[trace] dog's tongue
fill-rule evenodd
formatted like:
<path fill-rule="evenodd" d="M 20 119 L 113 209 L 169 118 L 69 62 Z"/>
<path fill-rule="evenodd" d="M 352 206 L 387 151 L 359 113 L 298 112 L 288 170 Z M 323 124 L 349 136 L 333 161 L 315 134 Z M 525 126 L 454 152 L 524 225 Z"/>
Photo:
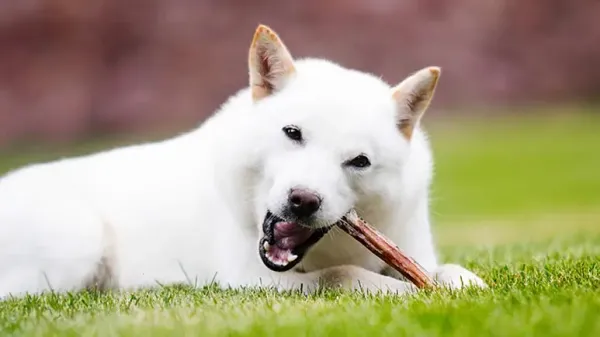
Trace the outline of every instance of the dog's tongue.
<path fill-rule="evenodd" d="M 292 222 L 280 222 L 274 225 L 274 231 L 275 245 L 282 249 L 290 250 L 295 248 L 299 246 L 308 240 L 313 233 L 311 229 L 304 227 Z"/>

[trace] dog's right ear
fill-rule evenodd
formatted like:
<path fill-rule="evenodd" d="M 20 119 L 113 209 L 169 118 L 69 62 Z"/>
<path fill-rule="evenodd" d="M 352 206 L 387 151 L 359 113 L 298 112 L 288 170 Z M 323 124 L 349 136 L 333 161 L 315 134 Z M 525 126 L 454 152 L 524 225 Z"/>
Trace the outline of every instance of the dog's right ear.
<path fill-rule="evenodd" d="M 283 88 L 288 80 L 295 74 L 295 70 L 293 58 L 282 41 L 274 31 L 265 25 L 259 25 L 255 32 L 249 53 L 249 77 L 253 100 L 257 101 L 272 94 L 277 91 Z"/>
<path fill-rule="evenodd" d="M 405 79 L 398 85 L 392 89 L 392 95 L 398 106 L 397 126 L 400 131 L 406 138 L 410 140 L 414 129 L 427 109 L 434 95 L 441 72 L 440 67 L 428 67 L 420 70 Z"/>

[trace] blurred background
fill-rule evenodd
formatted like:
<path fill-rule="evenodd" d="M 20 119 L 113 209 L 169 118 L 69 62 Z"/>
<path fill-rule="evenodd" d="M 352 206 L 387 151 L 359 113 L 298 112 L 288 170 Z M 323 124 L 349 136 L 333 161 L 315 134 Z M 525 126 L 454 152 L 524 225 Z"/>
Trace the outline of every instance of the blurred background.
<path fill-rule="evenodd" d="M 588 228 L 600 228 L 600 130 L 596 102 L 600 96 L 600 0 L 421 0 L 417 1 L 375 0 L 234 1 L 230 0 L 5 0 L 0 2 L 0 164 L 2 172 L 33 161 L 48 160 L 134 142 L 164 137 L 195 127 L 230 95 L 247 84 L 247 51 L 257 24 L 264 23 L 276 30 L 296 57 L 312 56 L 331 58 L 345 66 L 375 73 L 393 85 L 415 70 L 428 65 L 442 66 L 443 74 L 436 98 L 424 122 L 430 132 L 438 163 L 433 198 L 436 223 L 483 223 L 537 224 L 545 228 L 573 227 L 576 223 Z"/>

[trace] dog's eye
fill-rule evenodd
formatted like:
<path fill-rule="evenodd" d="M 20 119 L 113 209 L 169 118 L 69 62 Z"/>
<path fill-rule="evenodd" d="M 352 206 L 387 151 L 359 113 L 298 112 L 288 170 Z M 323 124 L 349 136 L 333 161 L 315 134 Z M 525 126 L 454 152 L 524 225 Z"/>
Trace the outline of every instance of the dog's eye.
<path fill-rule="evenodd" d="M 371 165 L 370 160 L 364 155 L 360 155 L 346 162 L 346 165 L 358 168 L 363 168 L 367 167 Z"/>
<path fill-rule="evenodd" d="M 299 128 L 295 126 L 286 126 L 282 129 L 286 135 L 289 139 L 299 142 L 303 141 L 302 140 L 302 134 Z"/>

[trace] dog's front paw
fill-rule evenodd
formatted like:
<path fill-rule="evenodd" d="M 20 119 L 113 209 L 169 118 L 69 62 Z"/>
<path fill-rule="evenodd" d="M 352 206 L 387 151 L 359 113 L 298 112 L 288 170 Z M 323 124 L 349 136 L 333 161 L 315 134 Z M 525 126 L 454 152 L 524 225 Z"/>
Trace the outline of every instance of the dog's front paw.
<path fill-rule="evenodd" d="M 472 272 L 459 265 L 453 264 L 446 264 L 438 267 L 433 274 L 434 279 L 441 285 L 453 289 L 460 289 L 468 286 L 472 287 L 487 288 L 487 284 L 479 277 Z"/>

